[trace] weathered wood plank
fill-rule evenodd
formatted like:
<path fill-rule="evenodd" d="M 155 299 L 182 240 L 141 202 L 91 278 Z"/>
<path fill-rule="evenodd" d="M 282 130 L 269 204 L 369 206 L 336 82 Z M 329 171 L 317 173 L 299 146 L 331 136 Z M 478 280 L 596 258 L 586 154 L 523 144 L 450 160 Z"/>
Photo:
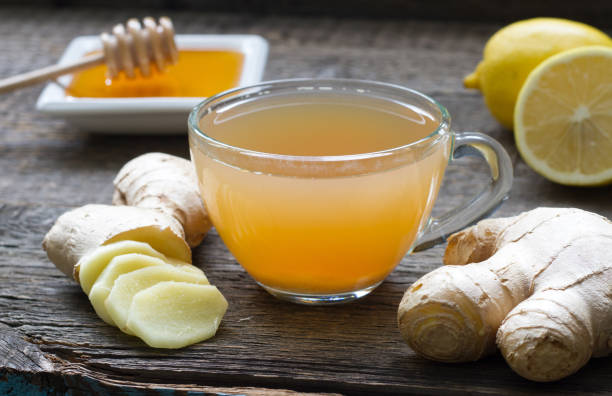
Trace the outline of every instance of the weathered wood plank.
<path fill-rule="evenodd" d="M 128 4 L 120 0 L 89 0 L 86 4 L 78 0 L 21 0 L 18 4 L 50 7 L 59 6 L 75 8 L 89 6 L 118 9 L 125 8 L 148 7 L 165 11 L 169 8 L 176 10 L 185 10 L 208 13 L 212 12 L 251 13 L 262 15 L 298 15 L 319 17 L 323 16 L 381 18 L 392 18 L 396 19 L 413 18 L 421 19 L 477 21 L 485 22 L 496 21 L 509 21 L 543 15 L 582 20 L 594 23 L 610 23 L 607 18 L 612 12 L 612 6 L 607 0 L 587 0 L 580 2 L 568 0 L 542 0 L 534 2 L 523 2 L 509 3 L 502 0 L 468 0 L 461 2 L 450 0 L 439 0 L 435 3 L 425 0 L 379 0 L 375 6 L 368 0 L 210 0 L 204 2 L 193 0 L 132 0 Z"/>
<path fill-rule="evenodd" d="M 48 359 L 36 344 L 26 340 L 20 334 L 9 327 L 0 323 L 0 394 L 12 395 L 67 394 L 109 394 L 119 392 L 133 394 L 162 395 L 181 393 L 198 394 L 245 394 L 293 396 L 297 392 L 281 389 L 271 389 L 251 387 L 216 387 L 193 384 L 177 384 L 173 387 L 162 384 L 151 384 L 152 380 L 141 382 L 133 378 L 115 379 L 101 371 L 92 370 L 80 363 L 64 361 L 56 356 L 52 356 L 52 360 Z M 329 393 L 308 393 L 312 395 L 337 395 Z"/>

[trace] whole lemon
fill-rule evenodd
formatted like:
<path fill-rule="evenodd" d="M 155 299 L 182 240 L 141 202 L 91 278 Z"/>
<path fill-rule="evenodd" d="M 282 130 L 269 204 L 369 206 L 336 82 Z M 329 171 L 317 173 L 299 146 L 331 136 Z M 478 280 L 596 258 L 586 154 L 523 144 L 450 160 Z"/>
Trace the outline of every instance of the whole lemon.
<path fill-rule="evenodd" d="M 545 59 L 560 52 L 577 47 L 589 45 L 601 45 L 612 46 L 612 39 L 600 30 L 585 24 L 569 20 L 554 18 L 534 18 L 513 23 L 496 32 L 488 41 L 485 46 L 482 60 L 478 65 L 475 71 L 463 79 L 465 87 L 479 89 L 484 96 L 486 104 L 494 117 L 506 128 L 512 129 L 514 108 L 520 90 L 530 72 Z"/>

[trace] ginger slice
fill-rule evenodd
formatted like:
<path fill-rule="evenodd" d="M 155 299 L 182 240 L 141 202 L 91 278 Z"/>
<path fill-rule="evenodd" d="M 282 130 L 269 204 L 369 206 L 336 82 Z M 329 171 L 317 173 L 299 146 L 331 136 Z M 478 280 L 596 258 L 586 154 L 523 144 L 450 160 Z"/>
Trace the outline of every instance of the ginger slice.
<path fill-rule="evenodd" d="M 202 271 L 190 265 L 188 266 L 198 271 L 193 271 L 184 266 L 179 266 L 167 265 L 165 266 L 153 266 L 140 269 L 121 275 L 116 279 L 112 288 L 105 302 L 105 306 L 107 311 L 114 322 L 122 331 L 130 333 L 126 325 L 130 308 L 134 295 L 158 283 L 166 281 L 173 281 L 200 284 L 210 284 Z"/>
<path fill-rule="evenodd" d="M 204 272 L 199 268 L 192 264 L 179 260 L 171 258 L 166 258 L 166 262 L 171 265 L 183 271 L 191 273 L 195 275 L 200 275 L 205 276 Z"/>
<path fill-rule="evenodd" d="M 171 281 L 166 281 L 157 284 L 137 293 L 133 298 L 127 322 L 128 329 L 152 347 L 176 349 L 205 340 L 215 335 L 221 320 L 226 311 L 228 305 L 225 299 L 215 286 Z"/>
<path fill-rule="evenodd" d="M 120 241 L 111 244 L 99 247 L 92 252 L 81 259 L 77 264 L 78 269 L 77 278 L 83 291 L 89 295 L 94 283 L 111 260 L 116 256 L 132 253 L 137 253 L 166 260 L 165 256 L 154 249 L 147 243 L 134 241 Z"/>
<path fill-rule="evenodd" d="M 143 268 L 153 266 L 160 266 L 167 265 L 164 261 L 158 258 L 136 253 L 131 253 L 114 257 L 102 272 L 91 289 L 89 295 L 89 299 L 97 315 L 108 324 L 116 325 L 107 311 L 105 305 L 105 301 L 110 293 L 116 279 L 121 275 Z"/>

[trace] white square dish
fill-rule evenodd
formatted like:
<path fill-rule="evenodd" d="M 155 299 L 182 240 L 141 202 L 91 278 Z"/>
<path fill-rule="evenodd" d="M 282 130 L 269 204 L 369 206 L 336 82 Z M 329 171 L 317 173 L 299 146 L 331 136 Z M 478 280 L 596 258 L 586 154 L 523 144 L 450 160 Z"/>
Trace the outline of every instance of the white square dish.
<path fill-rule="evenodd" d="M 50 82 L 44 89 L 38 99 L 36 106 L 37 110 L 45 114 L 63 118 L 81 130 L 91 132 L 137 134 L 170 134 L 185 133 L 187 129 L 187 117 L 191 109 L 206 98 L 188 97 L 93 98 L 77 98 L 66 95 L 64 87 L 70 83 L 72 75 L 59 77 L 58 83 Z M 176 42 L 179 49 L 189 49 L 198 50 L 209 49 L 230 50 L 243 53 L 244 61 L 238 85 L 243 86 L 254 84 L 261 81 L 263 75 L 268 53 L 268 42 L 258 35 L 176 35 Z M 102 49 L 99 36 L 80 36 L 71 41 L 58 63 L 67 64 L 93 51 Z"/>

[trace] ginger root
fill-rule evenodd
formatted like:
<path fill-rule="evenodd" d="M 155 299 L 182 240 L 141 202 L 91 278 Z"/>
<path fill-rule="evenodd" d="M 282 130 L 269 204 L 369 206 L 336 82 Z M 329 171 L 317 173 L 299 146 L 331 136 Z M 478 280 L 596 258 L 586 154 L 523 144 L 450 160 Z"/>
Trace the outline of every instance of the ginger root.
<path fill-rule="evenodd" d="M 70 211 L 59 217 L 44 239 L 43 246 L 52 262 L 63 272 L 77 281 L 88 296 L 98 316 L 109 324 L 117 326 L 124 332 L 137 335 L 151 346 L 162 348 L 179 348 L 214 336 L 227 307 L 227 302 L 216 287 L 209 285 L 206 277 L 201 270 L 191 265 L 191 248 L 200 243 L 212 225 L 198 191 L 195 171 L 190 161 L 160 153 L 150 153 L 133 159 L 122 168 L 116 178 L 113 202 L 121 206 L 99 205 L 87 205 Z M 159 284 L 165 284 L 163 288 L 151 289 Z"/>
<path fill-rule="evenodd" d="M 140 208 L 136 207 L 90 204 L 69 211 L 60 216 L 43 240 L 43 247 L 51 261 L 65 274 L 79 281 L 79 274 L 80 261 L 95 249 L 101 246 L 108 245 L 120 241 L 135 241 L 148 243 L 155 250 L 167 256 L 191 263 L 191 251 L 185 239 L 182 225 L 176 220 L 155 209 Z"/>
<path fill-rule="evenodd" d="M 124 165 L 117 175 L 114 181 L 115 190 L 113 200 L 113 205 L 126 205 L 156 209 L 175 219 L 183 226 L 186 242 L 192 247 L 198 246 L 212 226 L 205 207 L 202 203 L 197 187 L 197 178 L 193 164 L 181 158 L 161 153 L 148 153 L 135 158 Z"/>
<path fill-rule="evenodd" d="M 424 357 L 443 362 L 461 362 L 477 360 L 495 351 L 496 344 L 512 369 L 524 377 L 536 381 L 555 381 L 576 372 L 592 357 L 605 356 L 612 353 L 612 223 L 603 216 L 577 209 L 539 208 L 511 218 L 487 219 L 450 237 L 444 258 L 445 265 L 420 278 L 406 291 L 398 310 L 398 323 L 402 335 L 412 349 Z"/>

